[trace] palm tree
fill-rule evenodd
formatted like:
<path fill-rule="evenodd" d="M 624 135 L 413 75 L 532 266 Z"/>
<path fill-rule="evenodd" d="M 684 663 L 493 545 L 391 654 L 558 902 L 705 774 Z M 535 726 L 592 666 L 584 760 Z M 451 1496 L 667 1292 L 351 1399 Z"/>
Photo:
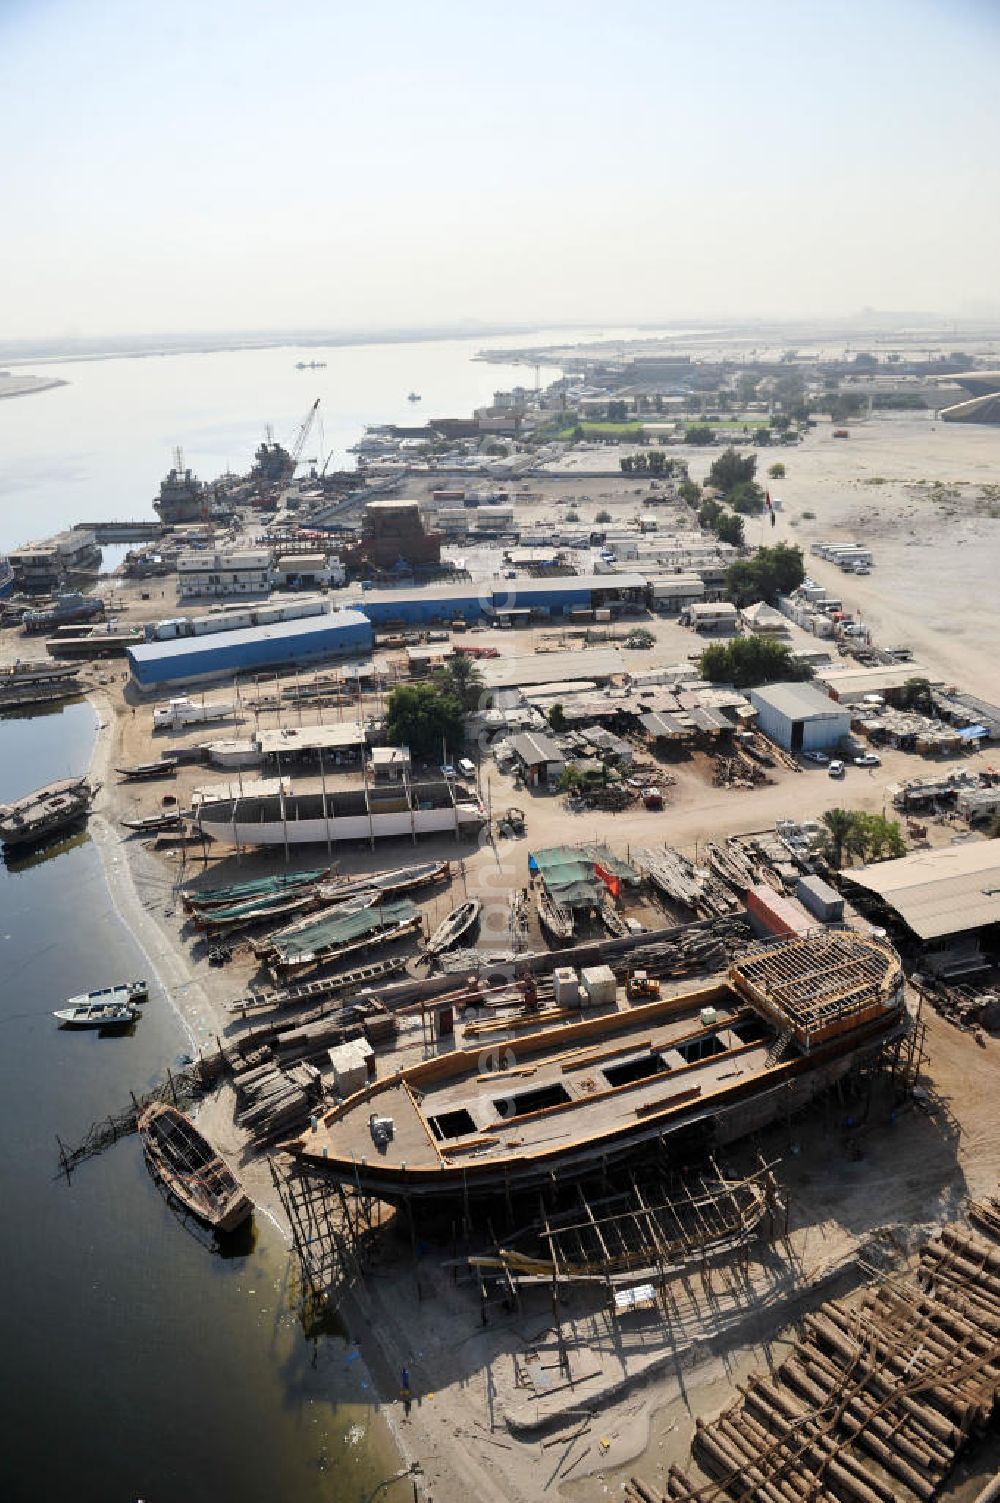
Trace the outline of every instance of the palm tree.
<path fill-rule="evenodd" d="M 854 827 L 854 818 L 850 811 L 836 807 L 821 814 L 821 822 L 825 828 L 828 855 L 832 865 L 837 868 L 841 867 L 845 847 Z"/>

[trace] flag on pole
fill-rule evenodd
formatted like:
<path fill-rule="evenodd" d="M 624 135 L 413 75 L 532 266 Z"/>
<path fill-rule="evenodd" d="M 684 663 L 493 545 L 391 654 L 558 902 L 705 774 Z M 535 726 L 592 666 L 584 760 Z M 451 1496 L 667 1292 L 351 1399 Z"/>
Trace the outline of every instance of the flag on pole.
<path fill-rule="evenodd" d="M 773 511 L 773 504 L 768 490 L 765 494 L 765 508 L 769 511 Z"/>

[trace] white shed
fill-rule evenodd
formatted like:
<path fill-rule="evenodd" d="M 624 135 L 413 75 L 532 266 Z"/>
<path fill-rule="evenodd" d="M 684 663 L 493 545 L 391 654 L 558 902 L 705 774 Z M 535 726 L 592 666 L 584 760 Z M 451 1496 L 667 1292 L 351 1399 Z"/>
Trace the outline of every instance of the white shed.
<path fill-rule="evenodd" d="M 806 682 L 787 682 L 764 686 L 749 690 L 750 703 L 758 711 L 758 727 L 777 744 L 792 752 L 809 751 L 833 747 L 850 732 L 851 713 Z"/>

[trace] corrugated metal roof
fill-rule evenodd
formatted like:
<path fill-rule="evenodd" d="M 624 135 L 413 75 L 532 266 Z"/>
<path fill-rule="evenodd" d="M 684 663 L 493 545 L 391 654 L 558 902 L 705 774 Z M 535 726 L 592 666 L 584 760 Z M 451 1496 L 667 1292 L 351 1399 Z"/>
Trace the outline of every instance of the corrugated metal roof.
<path fill-rule="evenodd" d="M 680 720 L 669 714 L 650 713 L 640 716 L 640 723 L 649 734 L 656 738 L 682 738 L 688 735 L 688 729 Z"/>
<path fill-rule="evenodd" d="M 878 895 L 919 939 L 928 940 L 968 931 L 1000 921 L 1000 838 L 912 854 L 905 857 L 843 872 L 844 881 Z"/>
<path fill-rule="evenodd" d="M 543 733 L 524 732 L 510 738 L 509 745 L 518 757 L 529 766 L 566 761 L 563 752 L 553 740 Z"/>
<path fill-rule="evenodd" d="M 751 703 L 759 709 L 763 707 L 771 708 L 791 720 L 822 718 L 842 718 L 848 713 L 843 706 L 838 704 L 807 682 L 782 682 L 751 689 L 749 695 Z"/>
<path fill-rule="evenodd" d="M 363 628 L 370 633 L 371 625 L 365 616 L 352 609 L 333 613 L 270 623 L 261 626 L 139 644 L 128 649 L 130 659 L 142 664 L 173 660 L 180 657 L 206 654 L 215 650 L 230 649 L 267 640 L 328 635 L 332 637 L 345 628 Z"/>

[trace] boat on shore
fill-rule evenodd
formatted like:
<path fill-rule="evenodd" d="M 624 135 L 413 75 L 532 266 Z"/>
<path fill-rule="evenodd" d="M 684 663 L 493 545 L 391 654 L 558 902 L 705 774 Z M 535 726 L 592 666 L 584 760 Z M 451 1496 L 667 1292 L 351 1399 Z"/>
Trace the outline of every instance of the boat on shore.
<path fill-rule="evenodd" d="M 187 913 L 207 912 L 216 908 L 228 908 L 258 898 L 274 898 L 282 894 L 289 894 L 297 889 L 312 886 L 330 877 L 334 869 L 327 867 L 323 869 L 291 873 L 283 873 L 218 887 L 190 891 L 182 894 L 182 906 Z"/>
<path fill-rule="evenodd" d="M 572 911 L 555 900 L 543 882 L 539 882 L 536 892 L 536 910 L 543 929 L 561 945 L 572 940 L 574 931 L 574 921 Z"/>
<path fill-rule="evenodd" d="M 68 827 L 87 816 L 100 785 L 88 783 L 84 776 L 53 782 L 10 804 L 0 806 L 0 842 L 9 847 L 37 842 Z"/>
<path fill-rule="evenodd" d="M 179 763 L 178 758 L 162 758 L 155 761 L 115 768 L 122 780 L 129 781 L 149 780 L 174 776 Z"/>
<path fill-rule="evenodd" d="M 179 827 L 182 823 L 183 817 L 180 812 L 175 811 L 145 816 L 139 816 L 119 821 L 123 827 L 135 833 L 154 833 Z"/>
<path fill-rule="evenodd" d="M 53 1016 L 57 1019 L 62 1027 L 82 1029 L 97 1029 L 120 1028 L 131 1026 L 140 1017 L 140 1010 L 135 1004 L 125 1000 L 107 1000 L 103 1001 L 84 1001 L 53 1012 Z"/>
<path fill-rule="evenodd" d="M 191 1119 L 171 1104 L 156 1102 L 142 1109 L 137 1117 L 137 1125 L 150 1171 L 185 1208 L 215 1231 L 232 1232 L 252 1215 L 253 1204 L 236 1175 Z"/>
<path fill-rule="evenodd" d="M 616 1010 L 549 1027 L 517 1040 L 515 1070 L 483 1073 L 482 1051 L 471 1037 L 469 1045 L 395 1071 L 329 1110 L 312 1129 L 286 1146 L 315 1173 L 325 1174 L 391 1201 L 532 1190 L 556 1177 L 613 1165 L 658 1142 L 669 1156 L 670 1136 L 689 1128 L 720 1146 L 758 1130 L 778 1116 L 799 1108 L 904 1033 L 907 1026 L 902 965 L 891 945 L 846 929 L 758 946 L 732 965 L 725 981 L 634 1007 L 622 998 Z"/>
<path fill-rule="evenodd" d="M 482 902 L 478 898 L 464 902 L 450 912 L 430 937 L 424 949 L 425 956 L 433 957 L 454 946 L 465 935 L 470 931 L 477 921 L 482 909 Z"/>

